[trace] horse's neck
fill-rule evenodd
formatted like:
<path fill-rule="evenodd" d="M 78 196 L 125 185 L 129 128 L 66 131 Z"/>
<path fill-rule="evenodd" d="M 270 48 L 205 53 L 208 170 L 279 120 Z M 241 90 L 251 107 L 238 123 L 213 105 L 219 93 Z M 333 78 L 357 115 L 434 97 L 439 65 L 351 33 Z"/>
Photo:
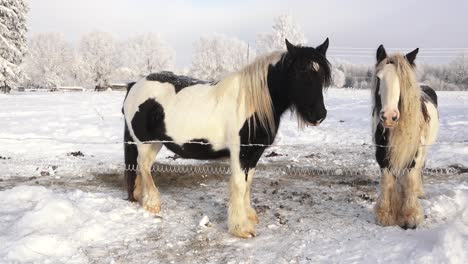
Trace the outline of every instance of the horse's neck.
<path fill-rule="evenodd" d="M 288 91 L 290 88 L 286 80 L 283 65 L 278 64 L 270 68 L 270 75 L 268 79 L 269 85 L 269 90 L 273 105 L 275 114 L 278 118 L 292 105 L 289 98 Z"/>

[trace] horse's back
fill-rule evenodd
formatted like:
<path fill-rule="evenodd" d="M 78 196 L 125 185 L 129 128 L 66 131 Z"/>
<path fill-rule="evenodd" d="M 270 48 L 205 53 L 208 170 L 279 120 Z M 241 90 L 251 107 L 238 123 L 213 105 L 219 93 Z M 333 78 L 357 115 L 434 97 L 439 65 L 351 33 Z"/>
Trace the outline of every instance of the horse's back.
<path fill-rule="evenodd" d="M 430 87 L 426 85 L 421 85 L 421 89 L 425 96 L 429 98 L 433 104 L 437 107 L 438 103 L 438 99 L 435 90 Z"/>
<path fill-rule="evenodd" d="M 180 92 L 182 89 L 199 84 L 210 84 L 210 82 L 202 80 L 187 76 L 179 75 L 177 75 L 169 71 L 160 71 L 162 72 L 153 73 L 149 74 L 145 79 L 148 81 L 156 81 L 162 83 L 169 83 L 173 85 L 176 93 Z"/>
<path fill-rule="evenodd" d="M 430 87 L 426 85 L 421 85 L 422 95 L 422 103 L 423 103 L 422 107 L 423 115 L 427 125 L 427 131 L 425 137 L 424 144 L 431 145 L 435 142 L 437 137 L 440 124 L 439 123 L 439 115 L 437 107 L 438 103 L 437 93 Z"/>

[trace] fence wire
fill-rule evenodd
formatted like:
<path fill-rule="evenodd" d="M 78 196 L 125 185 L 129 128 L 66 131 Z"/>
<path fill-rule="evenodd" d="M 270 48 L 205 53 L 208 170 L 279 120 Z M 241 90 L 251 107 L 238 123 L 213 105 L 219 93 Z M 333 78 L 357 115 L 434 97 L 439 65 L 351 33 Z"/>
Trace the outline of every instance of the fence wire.
<path fill-rule="evenodd" d="M 85 145 L 105 145 L 126 144 L 130 145 L 149 144 L 154 144 L 158 143 L 165 144 L 175 144 L 180 145 L 187 144 L 210 145 L 217 145 L 229 147 L 231 146 L 252 147 L 295 147 L 311 145 L 313 143 L 304 143 L 282 144 L 275 143 L 269 144 L 263 144 L 251 143 L 245 144 L 239 143 L 217 142 L 210 142 L 188 141 L 179 142 L 171 140 L 155 140 L 135 142 L 133 141 L 77 141 L 62 139 L 46 137 L 32 137 L 24 138 L 4 137 L 0 137 L 0 140 L 21 141 L 19 142 L 28 141 L 50 141 L 58 143 L 68 144 Z M 468 145 L 468 142 L 464 141 L 455 141 L 451 142 L 437 142 L 433 144 L 422 144 L 419 146 L 428 147 L 438 145 Z M 390 148 L 393 145 L 381 145 L 373 143 L 364 143 L 369 146 Z"/>

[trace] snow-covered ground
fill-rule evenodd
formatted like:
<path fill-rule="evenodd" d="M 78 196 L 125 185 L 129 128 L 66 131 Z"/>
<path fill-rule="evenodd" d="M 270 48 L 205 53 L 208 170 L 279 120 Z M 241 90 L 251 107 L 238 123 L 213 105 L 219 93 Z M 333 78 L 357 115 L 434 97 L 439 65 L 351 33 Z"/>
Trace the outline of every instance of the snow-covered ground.
<path fill-rule="evenodd" d="M 156 182 L 162 194 L 163 209 L 160 215 L 153 215 L 126 201 L 121 178 L 123 169 L 121 104 L 124 92 L 82 93 L 19 93 L 0 96 L 0 246 L 0 262 L 63 262 L 78 263 L 95 262 L 128 263 L 143 262 L 166 263 L 371 263 L 394 262 L 433 263 L 468 263 L 468 174 L 457 173 L 453 168 L 468 168 L 468 92 L 439 92 L 441 127 L 438 142 L 430 151 L 427 168 L 436 169 L 425 177 L 426 198 L 422 200 L 426 216 L 424 224 L 416 230 L 403 230 L 398 227 L 380 227 L 374 223 L 372 211 L 378 180 L 371 142 L 369 91 L 329 89 L 326 94 L 328 117 L 321 126 L 299 130 L 293 118 L 286 116 L 275 145 L 265 152 L 254 180 L 253 202 L 261 218 L 257 237 L 247 240 L 238 239 L 228 235 L 226 224 L 227 184 L 228 176 L 219 174 L 181 173 L 157 173 Z M 164 164 L 226 166 L 226 161 L 208 162 L 174 159 L 173 154 L 164 150 L 156 160 Z M 287 169 L 302 168 L 322 169 L 320 174 L 296 175 Z M 198 224 L 205 215 L 209 218 L 208 226 Z"/>

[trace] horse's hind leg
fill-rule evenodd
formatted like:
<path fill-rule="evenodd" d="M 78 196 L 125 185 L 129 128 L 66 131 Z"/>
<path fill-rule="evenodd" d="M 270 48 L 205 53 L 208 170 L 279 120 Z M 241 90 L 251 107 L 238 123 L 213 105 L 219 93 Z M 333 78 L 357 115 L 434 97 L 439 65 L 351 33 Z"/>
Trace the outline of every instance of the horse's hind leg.
<path fill-rule="evenodd" d="M 136 177 L 134 184 L 133 195 L 134 199 L 137 201 L 141 202 L 142 192 L 141 179 L 141 175 L 139 174 L 137 174 Z"/>
<path fill-rule="evenodd" d="M 425 197 L 424 184 L 424 178 L 423 180 L 424 174 L 423 176 L 424 164 L 420 170 L 419 169 L 420 174 L 418 178 L 417 185 L 415 188 L 415 192 L 416 192 L 418 198 L 423 198 Z"/>
<path fill-rule="evenodd" d="M 154 213 L 159 213 L 161 206 L 160 199 L 160 195 L 158 190 L 153 180 L 151 173 L 151 169 L 157 154 L 162 146 L 161 142 L 154 144 L 144 144 L 138 145 L 138 166 L 141 174 L 137 177 L 136 186 L 135 190 L 141 190 L 141 196 L 139 201 L 144 209 Z"/>
<path fill-rule="evenodd" d="M 137 160 L 138 154 L 137 145 L 133 144 L 133 140 L 128 129 L 127 124 L 125 124 L 124 135 L 124 150 L 125 170 L 124 174 L 126 182 L 128 195 L 128 201 L 135 201 L 139 199 L 135 195 L 135 188 L 137 177 Z"/>

